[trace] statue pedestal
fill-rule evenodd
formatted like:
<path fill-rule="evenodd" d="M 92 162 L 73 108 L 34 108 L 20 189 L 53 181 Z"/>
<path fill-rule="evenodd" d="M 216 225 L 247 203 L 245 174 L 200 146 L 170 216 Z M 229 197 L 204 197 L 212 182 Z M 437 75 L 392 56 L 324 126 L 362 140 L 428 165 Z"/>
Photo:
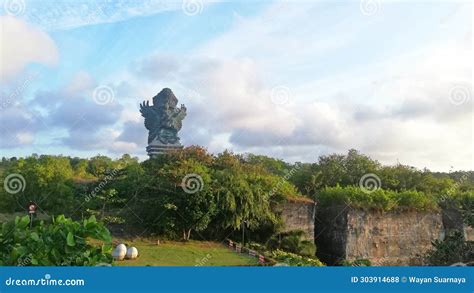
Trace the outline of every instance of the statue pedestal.
<path fill-rule="evenodd" d="M 184 146 L 179 143 L 173 144 L 164 144 L 158 141 L 155 140 L 149 144 L 146 148 L 146 150 L 150 158 L 151 158 L 158 155 L 164 154 L 171 151 L 181 150 Z"/>

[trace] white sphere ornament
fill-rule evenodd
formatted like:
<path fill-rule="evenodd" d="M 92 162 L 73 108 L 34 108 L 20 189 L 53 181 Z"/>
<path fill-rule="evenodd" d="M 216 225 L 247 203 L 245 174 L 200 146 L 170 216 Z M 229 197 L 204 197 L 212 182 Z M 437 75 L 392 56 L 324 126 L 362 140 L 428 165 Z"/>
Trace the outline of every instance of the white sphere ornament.
<path fill-rule="evenodd" d="M 122 260 L 125 258 L 127 251 L 127 249 L 125 245 L 123 244 L 119 244 L 113 251 L 112 253 L 112 257 L 116 260 Z"/>
<path fill-rule="evenodd" d="M 138 255 L 138 251 L 137 248 L 133 247 L 129 247 L 127 251 L 126 256 L 127 259 L 136 259 Z"/>

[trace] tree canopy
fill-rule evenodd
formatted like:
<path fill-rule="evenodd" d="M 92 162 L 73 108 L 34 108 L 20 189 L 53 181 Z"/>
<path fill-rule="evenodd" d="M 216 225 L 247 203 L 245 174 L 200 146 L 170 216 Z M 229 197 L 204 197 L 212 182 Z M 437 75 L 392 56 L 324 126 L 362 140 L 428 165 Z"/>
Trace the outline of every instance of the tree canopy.
<path fill-rule="evenodd" d="M 222 237 L 245 226 L 248 231 L 258 231 L 257 235 L 270 235 L 281 228 L 281 220 L 276 206 L 291 197 L 307 197 L 325 205 L 349 202 L 358 208 L 377 208 L 385 210 L 396 208 L 435 209 L 445 205 L 454 205 L 462 210 L 466 219 L 472 223 L 472 206 L 474 195 L 474 171 L 432 172 L 404 165 L 385 166 L 370 157 L 355 150 L 350 150 L 345 154 L 332 154 L 320 156 L 312 163 L 289 163 L 270 157 L 252 154 L 241 155 L 226 151 L 215 155 L 198 146 L 192 146 L 182 150 L 141 162 L 127 154 L 116 160 L 100 154 L 88 159 L 74 157 L 39 155 L 34 154 L 25 158 L 2 158 L 0 165 L 0 175 L 4 184 L 0 191 L 0 212 L 8 213 L 24 211 L 29 200 L 36 202 L 41 212 L 51 215 L 65 214 L 74 218 L 82 218 L 94 215 L 107 223 L 128 223 L 142 226 L 149 232 L 187 239 L 191 237 Z M 368 193 L 361 189 L 360 181 L 366 174 L 372 174 L 378 181 L 376 190 Z M 4 187 L 10 187 L 16 190 L 8 190 Z"/>

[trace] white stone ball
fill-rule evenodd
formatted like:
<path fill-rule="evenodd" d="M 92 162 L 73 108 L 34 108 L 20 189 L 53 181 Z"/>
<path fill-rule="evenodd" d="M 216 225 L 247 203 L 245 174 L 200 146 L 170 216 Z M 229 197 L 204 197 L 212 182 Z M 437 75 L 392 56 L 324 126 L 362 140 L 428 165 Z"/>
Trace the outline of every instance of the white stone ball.
<path fill-rule="evenodd" d="M 122 243 L 122 244 L 117 245 L 115 249 L 118 251 L 126 253 L 127 249 L 126 245 Z"/>
<path fill-rule="evenodd" d="M 127 259 L 136 259 L 138 255 L 138 251 L 137 248 L 133 247 L 129 247 L 127 251 L 126 256 Z"/>
<path fill-rule="evenodd" d="M 116 260 L 122 260 L 125 258 L 127 251 L 127 249 L 125 245 L 123 244 L 119 244 L 114 250 L 112 253 L 112 257 Z"/>

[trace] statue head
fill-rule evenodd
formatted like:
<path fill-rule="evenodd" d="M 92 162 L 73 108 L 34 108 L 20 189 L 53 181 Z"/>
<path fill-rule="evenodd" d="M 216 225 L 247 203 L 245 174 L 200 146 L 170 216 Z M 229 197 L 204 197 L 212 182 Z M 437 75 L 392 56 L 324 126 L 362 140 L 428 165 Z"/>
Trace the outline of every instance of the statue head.
<path fill-rule="evenodd" d="M 175 109 L 178 103 L 178 100 L 172 91 L 168 88 L 164 88 L 154 97 L 153 98 L 153 103 L 155 107 L 165 109 Z"/>

